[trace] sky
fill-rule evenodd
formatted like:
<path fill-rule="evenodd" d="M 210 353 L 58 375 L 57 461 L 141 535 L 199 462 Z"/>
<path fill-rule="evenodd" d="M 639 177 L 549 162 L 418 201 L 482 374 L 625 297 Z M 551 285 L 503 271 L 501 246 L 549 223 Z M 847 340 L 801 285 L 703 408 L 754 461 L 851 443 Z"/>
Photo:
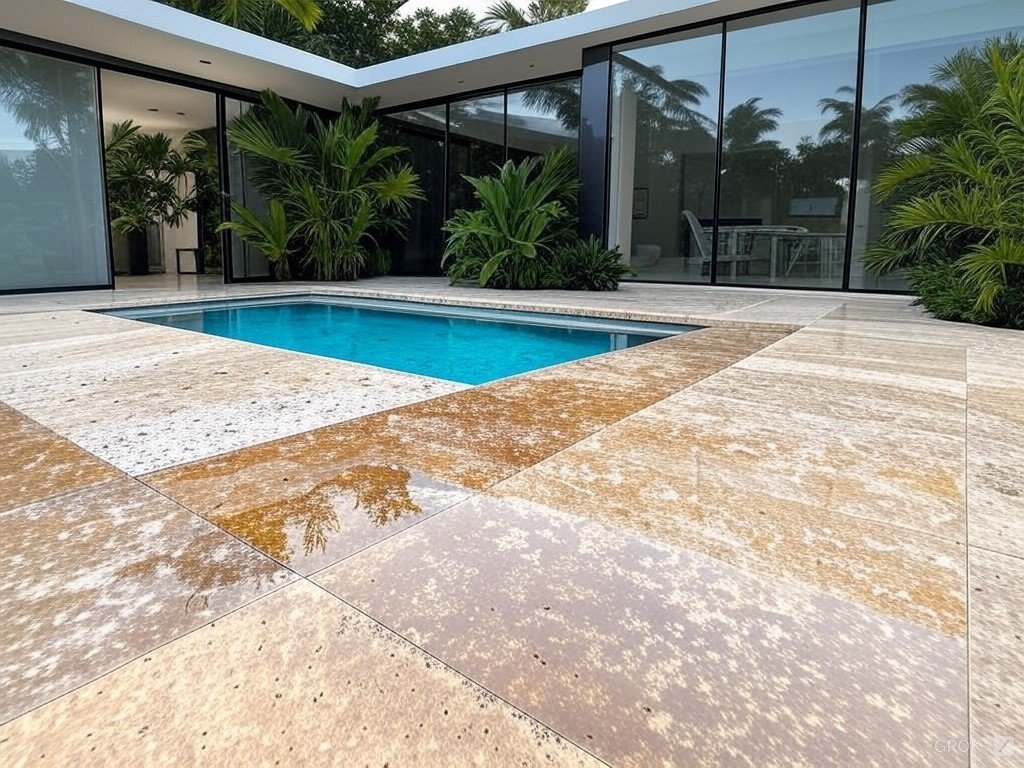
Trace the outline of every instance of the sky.
<path fill-rule="evenodd" d="M 402 13 L 410 13 L 420 8 L 430 8 L 441 13 L 446 12 L 457 6 L 467 7 L 479 16 L 483 15 L 490 6 L 494 5 L 494 0 L 410 0 L 402 9 Z M 625 0 L 591 0 L 589 8 L 591 10 L 616 4 Z M 519 0 L 518 4 L 523 7 L 527 4 L 527 0 Z"/>

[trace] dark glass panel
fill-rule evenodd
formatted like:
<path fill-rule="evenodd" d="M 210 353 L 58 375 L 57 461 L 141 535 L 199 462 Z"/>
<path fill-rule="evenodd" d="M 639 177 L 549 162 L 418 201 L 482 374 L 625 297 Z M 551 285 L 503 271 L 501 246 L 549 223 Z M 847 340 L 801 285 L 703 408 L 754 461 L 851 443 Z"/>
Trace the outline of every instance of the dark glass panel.
<path fill-rule="evenodd" d="M 504 163 L 505 156 L 504 141 L 504 95 L 500 94 L 453 102 L 450 107 L 449 143 L 449 212 L 465 208 L 475 208 L 472 186 L 462 177 L 491 175 Z"/>
<path fill-rule="evenodd" d="M 900 153 L 896 129 L 899 121 L 908 115 L 906 97 L 913 87 L 933 83 L 935 67 L 961 50 L 976 48 L 986 41 L 1013 32 L 1024 33 L 1024 2 L 1016 0 L 873 0 L 868 7 L 862 112 L 850 288 L 902 290 L 908 287 L 901 273 L 880 277 L 867 272 L 860 261 L 864 250 L 881 235 L 885 224 L 885 207 L 873 199 L 871 187 L 880 171 Z"/>
<path fill-rule="evenodd" d="M 508 97 L 507 138 L 509 158 L 517 162 L 531 156 L 544 154 L 558 147 L 567 147 L 575 153 L 578 149 L 580 109 L 580 78 L 572 78 L 510 91 Z"/>
<path fill-rule="evenodd" d="M 696 282 L 710 280 L 722 37 L 720 25 L 616 49 L 613 62 L 614 86 L 612 108 L 611 190 L 609 217 L 609 242 L 619 245 L 626 260 L 641 279 Z"/>
<path fill-rule="evenodd" d="M 389 132 L 389 140 L 408 148 L 408 152 L 401 156 L 402 161 L 410 164 L 418 175 L 426 199 L 414 202 L 405 233 L 388 244 L 392 257 L 392 274 L 436 275 L 441 273 L 442 232 L 445 190 L 444 148 L 446 109 L 444 105 L 431 107 L 388 115 L 383 121 Z"/>
<path fill-rule="evenodd" d="M 852 154 L 853 116 L 859 30 L 859 3 L 854 0 L 834 0 L 728 23 L 718 235 L 718 282 L 841 288 L 845 252 Z"/>

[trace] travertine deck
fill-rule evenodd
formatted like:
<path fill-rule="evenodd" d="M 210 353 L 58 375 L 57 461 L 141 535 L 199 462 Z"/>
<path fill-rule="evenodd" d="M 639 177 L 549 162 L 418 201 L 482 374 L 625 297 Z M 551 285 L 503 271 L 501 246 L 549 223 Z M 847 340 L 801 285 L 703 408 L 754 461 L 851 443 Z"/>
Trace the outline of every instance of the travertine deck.
<path fill-rule="evenodd" d="M 141 764 L 394 765 L 967 766 L 965 739 L 974 737 L 971 766 L 1024 766 L 1024 334 L 931 322 L 900 298 L 632 285 L 613 295 L 484 292 L 427 280 L 383 279 L 328 290 L 352 294 L 682 321 L 711 326 L 702 331 L 473 388 L 85 313 L 80 308 L 310 290 L 310 286 L 242 286 L 0 298 L 0 410 L 4 447 L 0 481 L 0 764 L 103 765 Z"/>

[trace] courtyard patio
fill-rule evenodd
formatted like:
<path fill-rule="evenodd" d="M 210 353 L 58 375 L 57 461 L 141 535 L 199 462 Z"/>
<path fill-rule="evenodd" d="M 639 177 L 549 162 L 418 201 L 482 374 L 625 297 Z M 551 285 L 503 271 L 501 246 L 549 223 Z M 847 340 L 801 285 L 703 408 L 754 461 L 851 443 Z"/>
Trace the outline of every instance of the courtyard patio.
<path fill-rule="evenodd" d="M 1020 766 L 1024 757 L 1024 334 L 929 320 L 907 297 L 627 283 L 614 294 L 494 291 L 448 286 L 444 279 L 378 278 L 351 284 L 225 285 L 182 276 L 104 291 L 21 295 L 0 298 L 0 635 L 0 762 L 4 765 L 259 765 L 968 766 Z M 701 325 L 702 330 L 473 387 L 119 318 L 87 310 L 309 292 Z"/>

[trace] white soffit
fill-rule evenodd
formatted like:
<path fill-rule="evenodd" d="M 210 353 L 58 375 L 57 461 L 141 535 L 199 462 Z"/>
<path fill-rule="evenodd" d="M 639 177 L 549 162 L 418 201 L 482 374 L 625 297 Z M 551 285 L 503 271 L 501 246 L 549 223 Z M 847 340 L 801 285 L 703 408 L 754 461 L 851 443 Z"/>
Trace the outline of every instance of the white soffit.
<path fill-rule="evenodd" d="M 287 97 L 334 109 L 343 97 L 380 96 L 385 106 L 416 102 L 579 70 L 583 48 L 738 13 L 773 7 L 784 0 L 633 0 L 529 28 L 491 36 L 358 70 L 148 0 L 0 0 L 0 28 L 152 67 L 256 91 L 269 87 Z"/>

